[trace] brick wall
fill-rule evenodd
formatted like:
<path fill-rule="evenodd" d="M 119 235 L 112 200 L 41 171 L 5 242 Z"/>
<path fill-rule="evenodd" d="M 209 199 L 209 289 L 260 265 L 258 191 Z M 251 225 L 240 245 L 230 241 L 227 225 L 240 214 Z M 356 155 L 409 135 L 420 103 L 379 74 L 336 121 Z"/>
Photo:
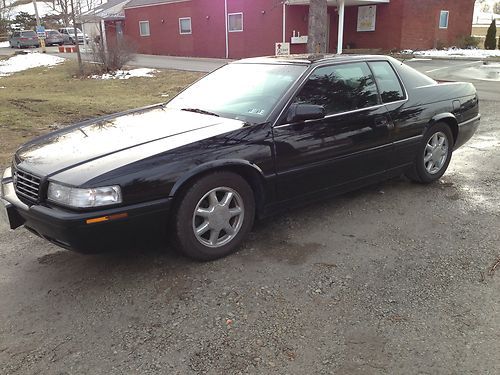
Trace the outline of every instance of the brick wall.
<path fill-rule="evenodd" d="M 456 44 L 458 37 L 471 35 L 473 14 L 474 0 L 404 0 L 401 47 L 411 49 L 425 49 L 434 48 L 439 45 L 450 46 Z M 439 29 L 439 18 L 441 9 L 449 11 L 449 21 L 447 29 Z"/>

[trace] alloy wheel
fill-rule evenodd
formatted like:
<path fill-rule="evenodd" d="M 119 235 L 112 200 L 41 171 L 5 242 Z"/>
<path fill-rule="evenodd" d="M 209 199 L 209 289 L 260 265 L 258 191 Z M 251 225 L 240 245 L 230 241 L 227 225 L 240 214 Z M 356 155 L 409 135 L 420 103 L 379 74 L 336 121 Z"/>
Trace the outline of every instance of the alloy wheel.
<path fill-rule="evenodd" d="M 435 132 L 429 139 L 426 145 L 424 152 L 424 164 L 425 168 L 429 174 L 435 174 L 439 172 L 445 164 L 448 156 L 448 150 L 449 144 L 447 136 L 442 132 Z"/>
<path fill-rule="evenodd" d="M 192 226 L 196 239 L 205 246 L 213 248 L 217 248 L 223 246 L 231 241 L 238 233 L 242 227 L 245 211 L 242 197 L 236 191 L 228 187 L 217 187 L 206 193 L 199 201 L 194 210 L 192 222 Z"/>

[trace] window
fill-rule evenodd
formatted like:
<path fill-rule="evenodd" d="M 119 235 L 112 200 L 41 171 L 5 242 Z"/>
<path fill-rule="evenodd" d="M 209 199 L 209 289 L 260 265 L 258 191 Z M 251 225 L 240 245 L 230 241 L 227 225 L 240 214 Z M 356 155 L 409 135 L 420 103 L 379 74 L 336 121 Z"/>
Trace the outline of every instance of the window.
<path fill-rule="evenodd" d="M 139 21 L 140 35 L 141 36 L 149 36 L 150 34 L 149 21 Z"/>
<path fill-rule="evenodd" d="M 370 62 L 369 64 L 375 78 L 383 103 L 388 103 L 397 101 L 405 99 L 405 96 L 399 80 L 396 74 L 391 66 L 388 62 Z"/>
<path fill-rule="evenodd" d="M 318 68 L 314 72 L 294 100 L 295 103 L 305 103 L 309 104 L 322 105 L 325 109 L 327 115 L 345 112 L 370 107 L 378 104 L 378 94 L 377 89 L 369 68 L 366 63 L 352 63 Z"/>
<path fill-rule="evenodd" d="M 243 30 L 243 13 L 230 13 L 232 14 L 228 14 L 228 31 L 231 32 L 242 32 Z"/>
<path fill-rule="evenodd" d="M 442 29 L 446 29 L 448 28 L 449 12 L 450 11 L 444 11 L 444 10 L 440 12 L 439 24 L 439 28 Z"/>
<path fill-rule="evenodd" d="M 191 18 L 189 17 L 185 17 L 187 18 L 179 18 L 179 26 L 180 34 L 190 34 L 192 33 L 191 22 Z"/>

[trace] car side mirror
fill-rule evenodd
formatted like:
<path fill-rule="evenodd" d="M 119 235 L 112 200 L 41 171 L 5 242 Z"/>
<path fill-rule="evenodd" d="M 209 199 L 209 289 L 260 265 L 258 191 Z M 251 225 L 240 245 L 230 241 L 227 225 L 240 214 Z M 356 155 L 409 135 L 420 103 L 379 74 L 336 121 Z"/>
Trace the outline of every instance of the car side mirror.
<path fill-rule="evenodd" d="M 287 122 L 290 123 L 324 118 L 326 114 L 324 107 L 320 105 L 309 104 L 299 103 L 293 103 L 289 108 L 287 118 Z"/>

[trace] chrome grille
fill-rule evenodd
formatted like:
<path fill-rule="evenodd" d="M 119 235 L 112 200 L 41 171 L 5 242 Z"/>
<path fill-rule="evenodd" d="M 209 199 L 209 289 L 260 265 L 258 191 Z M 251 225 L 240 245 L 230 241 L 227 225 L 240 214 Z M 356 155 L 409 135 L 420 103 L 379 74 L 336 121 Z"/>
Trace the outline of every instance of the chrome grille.
<path fill-rule="evenodd" d="M 16 193 L 20 198 L 24 198 L 28 200 L 33 203 L 38 201 L 41 179 L 38 177 L 30 173 L 16 169 L 14 169 L 13 178 L 14 185 Z"/>

